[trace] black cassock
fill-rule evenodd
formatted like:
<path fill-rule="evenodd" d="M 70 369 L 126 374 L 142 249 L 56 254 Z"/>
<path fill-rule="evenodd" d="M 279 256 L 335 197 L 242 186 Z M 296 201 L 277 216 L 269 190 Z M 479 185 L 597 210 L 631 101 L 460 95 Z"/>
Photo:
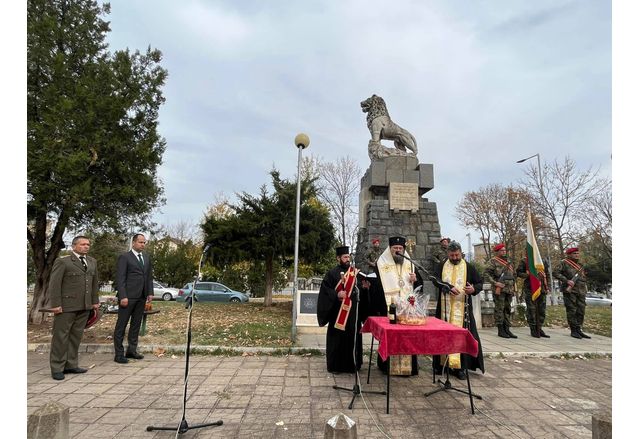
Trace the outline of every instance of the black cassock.
<path fill-rule="evenodd" d="M 320 327 L 328 324 L 326 338 L 327 371 L 333 373 L 352 373 L 360 369 L 362 362 L 362 337 L 360 330 L 362 323 L 366 318 L 366 312 L 360 304 L 359 311 L 360 317 L 356 325 L 356 309 L 358 305 L 354 300 L 344 330 L 335 329 L 335 324 L 342 302 L 338 297 L 335 289 L 341 278 L 340 273 L 346 273 L 347 270 L 339 265 L 328 271 L 322 282 L 318 296 L 317 309 L 317 316 Z M 355 364 L 354 368 L 354 339 L 356 343 Z"/>
<path fill-rule="evenodd" d="M 370 316 L 388 316 L 388 306 L 380 278 L 379 270 L 376 266 L 374 270 L 377 277 L 373 279 L 372 285 L 368 296 L 369 300 L 367 308 L 367 314 Z M 378 368 L 386 374 L 388 369 L 389 360 L 383 361 L 378 354 L 377 361 Z M 417 355 L 412 355 L 412 368 L 411 375 L 418 375 L 418 366 Z M 423 285 L 423 281 L 419 273 L 416 270 L 416 280 L 413 284 L 414 289 Z"/>
<path fill-rule="evenodd" d="M 469 325 L 468 329 L 473 336 L 478 342 L 478 357 L 473 357 L 467 354 L 461 354 L 462 369 L 466 368 L 472 370 L 480 369 L 484 374 L 484 365 L 482 348 L 473 312 L 472 302 L 470 297 L 467 298 L 468 308 Z M 471 295 L 477 295 L 482 289 L 483 282 L 482 279 L 473 265 L 467 263 L 466 280 L 469 284 L 473 285 L 475 292 Z M 437 374 L 442 373 L 442 367 L 439 354 L 438 356 L 433 356 L 433 367 Z M 436 317 L 444 320 L 441 316 L 441 294 L 447 294 L 440 290 L 437 298 L 436 313 Z M 440 279 L 444 263 L 441 263 L 437 268 L 436 276 Z M 437 290 L 439 286 L 434 283 Z"/>

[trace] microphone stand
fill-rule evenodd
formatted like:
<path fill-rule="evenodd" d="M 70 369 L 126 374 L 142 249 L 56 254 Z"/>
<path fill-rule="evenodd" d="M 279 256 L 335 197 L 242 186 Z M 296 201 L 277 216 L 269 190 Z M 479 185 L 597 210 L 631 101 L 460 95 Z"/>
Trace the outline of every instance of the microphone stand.
<path fill-rule="evenodd" d="M 357 337 L 359 333 L 359 301 L 359 290 L 356 284 L 350 296 L 351 300 L 356 304 L 355 310 L 356 312 L 354 322 L 354 345 L 352 353 L 353 353 L 354 375 L 355 382 L 352 388 L 341 387 L 336 385 L 332 386 L 335 390 L 343 390 L 351 392 L 353 396 L 348 408 L 352 411 L 356 397 L 364 393 L 386 395 L 387 391 L 367 391 L 361 390 L 359 371 L 357 365 L 356 352 L 357 354 Z M 362 345 L 360 349 L 363 349 Z"/>
<path fill-rule="evenodd" d="M 469 395 L 472 414 L 475 414 L 473 398 L 477 398 L 482 400 L 482 396 L 472 393 L 471 388 L 469 374 L 461 357 L 461 362 L 466 376 L 468 392 L 451 386 L 449 368 L 447 366 L 449 355 L 442 366 L 446 374 L 446 378 L 444 382 L 438 379 L 438 384 L 443 385 L 435 390 L 424 394 L 425 398 L 441 391 L 451 390 Z M 449 293 L 454 286 L 442 280 L 437 278 L 424 268 L 417 263 L 401 253 L 395 253 L 411 261 L 417 267 L 423 270 L 427 276 L 439 289 L 438 300 L 440 300 L 442 294 Z M 465 293 L 464 300 L 464 313 L 463 328 L 469 330 L 469 297 Z M 444 300 L 444 308 L 445 322 L 447 313 L 446 308 L 446 300 Z M 435 384 L 435 369 L 433 369 L 433 381 Z"/>
<path fill-rule="evenodd" d="M 187 424 L 186 415 L 187 389 L 188 383 L 189 369 L 190 349 L 192 337 L 191 325 L 192 319 L 193 304 L 198 301 L 196 293 L 197 282 L 201 280 L 201 270 L 203 263 L 203 259 L 211 244 L 207 244 L 202 253 L 198 267 L 198 273 L 194 280 L 193 288 L 191 292 L 185 299 L 186 304 L 185 308 L 189 309 L 187 329 L 187 343 L 185 351 L 185 364 L 184 387 L 183 395 L 182 416 L 180 423 L 177 427 L 167 427 L 147 426 L 145 431 L 161 430 L 176 431 L 176 438 L 181 434 L 185 433 L 190 430 L 200 428 L 212 426 L 219 426 L 223 425 L 223 421 L 219 420 L 215 422 L 191 425 Z"/>

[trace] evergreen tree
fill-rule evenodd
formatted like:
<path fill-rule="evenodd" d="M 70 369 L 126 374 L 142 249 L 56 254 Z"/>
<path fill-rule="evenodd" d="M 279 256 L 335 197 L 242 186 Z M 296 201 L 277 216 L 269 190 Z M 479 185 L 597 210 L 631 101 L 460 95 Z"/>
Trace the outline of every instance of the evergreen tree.
<path fill-rule="evenodd" d="M 32 250 L 36 275 L 34 297 L 29 319 L 36 323 L 42 321 L 42 314 L 37 311 L 48 303 L 47 286 L 54 260 L 65 246 L 63 237 L 67 229 L 97 228 L 103 230 L 121 230 L 127 225 L 138 224 L 147 219 L 150 211 L 163 202 L 156 171 L 161 162 L 166 143 L 157 132 L 159 106 L 164 102 L 161 90 L 168 72 L 160 67 L 161 53 L 148 47 L 146 53 L 124 51 L 108 52 L 105 38 L 110 26 L 102 17 L 110 12 L 109 4 L 100 5 L 91 0 L 29 0 L 27 12 L 27 194 L 27 238 Z"/>

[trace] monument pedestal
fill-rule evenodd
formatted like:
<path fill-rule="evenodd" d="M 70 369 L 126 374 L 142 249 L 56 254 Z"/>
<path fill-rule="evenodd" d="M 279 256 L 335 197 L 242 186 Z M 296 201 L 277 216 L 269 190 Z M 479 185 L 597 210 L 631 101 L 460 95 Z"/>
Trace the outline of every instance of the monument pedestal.
<path fill-rule="evenodd" d="M 425 268 L 433 270 L 431 259 L 432 252 L 438 247 L 441 234 L 436 203 L 422 196 L 434 187 L 433 164 L 420 164 L 415 156 L 393 156 L 373 161 L 362 178 L 359 203 L 359 229 L 355 261 L 357 267 L 367 273 L 372 271 L 365 261 L 365 256 L 374 238 L 380 238 L 382 248 L 386 248 L 390 236 L 400 235 L 407 238 L 409 252 L 412 258 Z M 425 285 L 425 292 L 434 292 L 433 286 L 428 281 Z"/>

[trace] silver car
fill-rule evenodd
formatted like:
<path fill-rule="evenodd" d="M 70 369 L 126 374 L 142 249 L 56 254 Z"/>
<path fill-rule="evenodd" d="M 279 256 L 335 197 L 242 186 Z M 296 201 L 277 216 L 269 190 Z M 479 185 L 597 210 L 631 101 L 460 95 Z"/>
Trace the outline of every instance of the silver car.
<path fill-rule="evenodd" d="M 153 281 L 154 290 L 153 299 L 158 300 L 162 300 L 166 301 L 177 300 L 179 290 L 175 288 L 171 288 L 157 281 Z"/>
<path fill-rule="evenodd" d="M 607 306 L 612 307 L 612 300 L 601 294 L 593 292 L 586 292 L 586 304 L 593 306 Z"/>

